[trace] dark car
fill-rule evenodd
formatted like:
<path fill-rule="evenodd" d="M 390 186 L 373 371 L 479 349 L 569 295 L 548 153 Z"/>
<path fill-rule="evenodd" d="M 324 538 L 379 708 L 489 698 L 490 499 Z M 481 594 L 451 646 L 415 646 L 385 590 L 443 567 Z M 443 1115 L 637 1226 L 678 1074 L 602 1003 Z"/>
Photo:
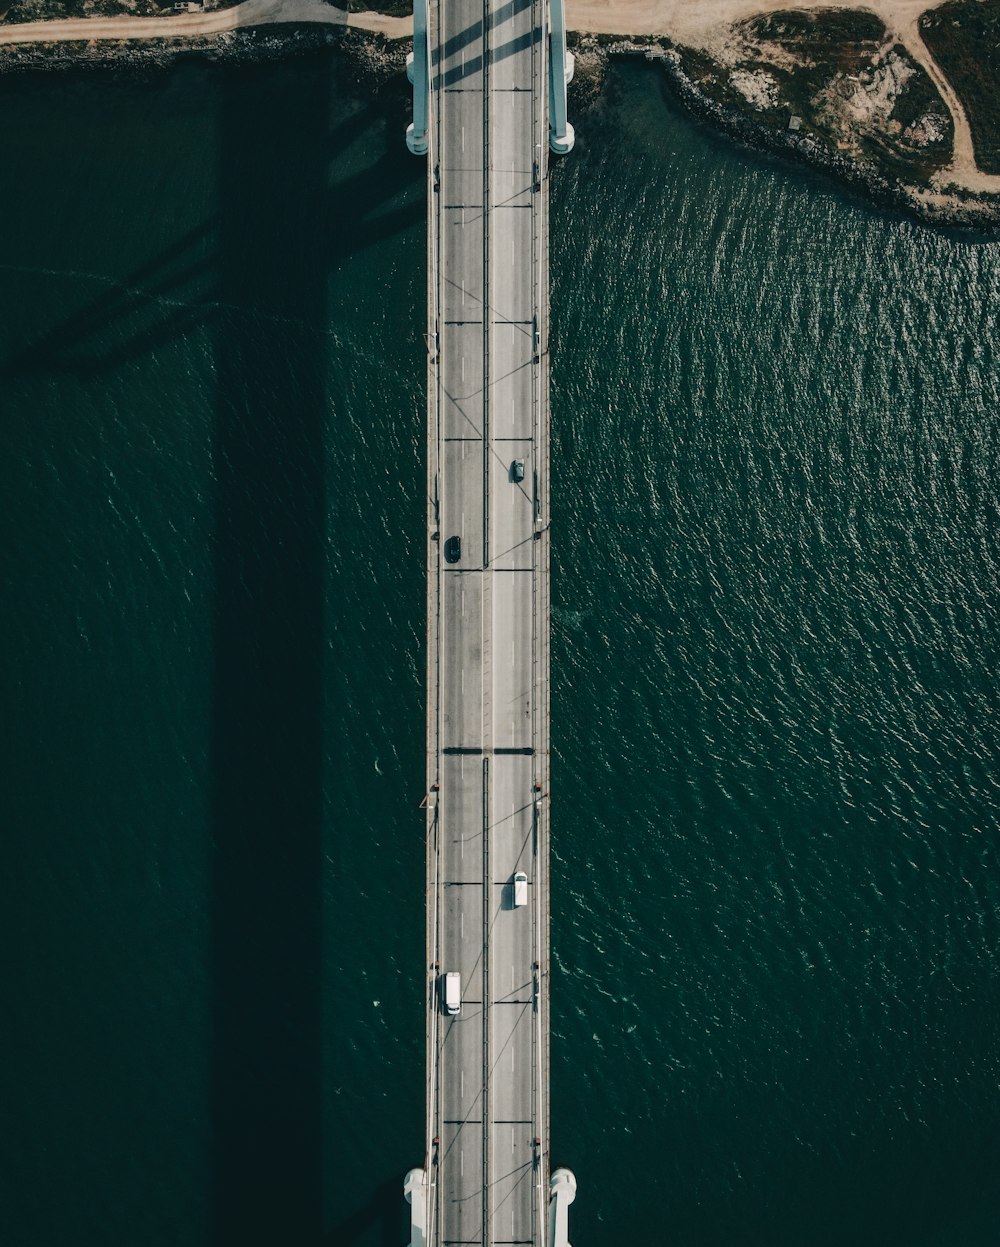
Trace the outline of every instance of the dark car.
<path fill-rule="evenodd" d="M 446 541 L 444 545 L 444 557 L 447 562 L 452 563 L 457 563 L 461 557 L 461 537 L 458 535 L 452 535 Z"/>
<path fill-rule="evenodd" d="M 523 481 L 525 473 L 525 461 L 522 459 L 514 459 L 511 465 L 510 472 L 511 481 L 518 482 Z"/>

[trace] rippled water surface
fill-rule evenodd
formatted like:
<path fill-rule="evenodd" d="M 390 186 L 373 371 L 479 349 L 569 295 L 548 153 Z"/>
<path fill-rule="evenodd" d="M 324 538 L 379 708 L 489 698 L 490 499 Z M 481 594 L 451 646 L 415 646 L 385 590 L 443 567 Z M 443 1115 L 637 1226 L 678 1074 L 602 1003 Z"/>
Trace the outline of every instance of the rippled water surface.
<path fill-rule="evenodd" d="M 4 756 L 0 789 L 9 856 L 2 934 L 7 987 L 1 1225 L 11 1244 L 404 1244 L 401 1176 L 422 1150 L 423 726 L 423 168 L 405 155 L 399 101 L 365 92 L 326 54 L 256 71 L 188 65 L 145 81 L 45 76 L 7 79 L 0 151 L 17 184 L 0 203 L 0 359 Z M 938 234 L 847 200 L 814 178 L 738 153 L 671 109 L 652 70 L 620 68 L 553 185 L 554 682 L 554 1158 L 577 1171 L 574 1245 L 985 1245 L 1000 1238 L 997 643 L 1000 244 Z"/>
<path fill-rule="evenodd" d="M 615 76 L 610 104 L 560 171 L 552 212 L 555 234 L 553 405 L 558 489 L 554 736 L 558 744 L 554 939 L 558 963 L 555 1097 L 558 1152 L 579 1171 L 575 1242 L 789 1243 L 989 1243 L 1000 1234 L 997 951 L 997 496 L 1000 246 L 951 239 L 849 203 L 812 180 L 737 154 L 665 109 L 654 77 L 632 70 Z"/>

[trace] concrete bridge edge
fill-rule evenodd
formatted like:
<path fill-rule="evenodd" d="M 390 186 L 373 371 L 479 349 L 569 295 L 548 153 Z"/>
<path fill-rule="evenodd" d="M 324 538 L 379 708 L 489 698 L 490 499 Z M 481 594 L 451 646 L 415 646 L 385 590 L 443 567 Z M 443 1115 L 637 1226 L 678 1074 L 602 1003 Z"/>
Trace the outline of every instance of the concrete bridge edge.
<path fill-rule="evenodd" d="M 574 74 L 574 57 L 567 51 L 564 0 L 549 0 L 550 22 L 549 40 L 550 148 L 556 154 L 567 154 L 574 146 L 575 134 L 567 116 L 567 86 Z M 414 119 L 405 132 L 407 148 L 414 155 L 427 155 L 429 148 L 430 45 L 429 33 L 430 0 L 414 0 L 414 49 L 407 57 L 406 75 L 414 89 Z M 570 1169 L 560 1168 L 552 1172 L 549 1184 L 548 1247 L 568 1247 L 568 1207 L 576 1198 L 577 1180 Z M 410 1247 L 428 1247 L 430 1188 L 425 1168 L 413 1168 L 404 1177 L 403 1194 L 410 1207 Z M 428 807 L 428 823 L 434 817 Z M 430 360 L 434 357 L 429 344 Z"/>
<path fill-rule="evenodd" d="M 554 154 L 565 155 L 575 146 L 575 131 L 568 119 L 567 87 L 574 74 L 574 58 L 567 48 L 564 0 L 550 0 L 550 22 L 549 77 L 550 99 L 550 147 Z M 429 0 L 417 0 L 414 4 L 414 46 L 406 61 L 407 78 L 413 86 L 413 119 L 406 131 L 406 146 L 413 155 L 426 155 L 428 150 L 428 111 L 430 84 Z"/>

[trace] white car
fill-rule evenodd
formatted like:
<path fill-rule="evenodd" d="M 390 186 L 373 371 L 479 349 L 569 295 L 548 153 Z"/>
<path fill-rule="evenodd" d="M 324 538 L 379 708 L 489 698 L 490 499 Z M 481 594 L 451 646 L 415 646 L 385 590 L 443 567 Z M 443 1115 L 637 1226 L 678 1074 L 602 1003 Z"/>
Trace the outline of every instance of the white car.
<path fill-rule="evenodd" d="M 513 907 L 517 907 L 526 906 L 528 902 L 528 884 L 526 872 L 518 872 L 514 874 L 512 883 L 513 897 Z"/>
<path fill-rule="evenodd" d="M 451 1016 L 458 1016 L 461 1012 L 461 975 L 456 972 L 448 972 L 442 976 L 441 989 L 442 1001 L 445 1013 Z"/>

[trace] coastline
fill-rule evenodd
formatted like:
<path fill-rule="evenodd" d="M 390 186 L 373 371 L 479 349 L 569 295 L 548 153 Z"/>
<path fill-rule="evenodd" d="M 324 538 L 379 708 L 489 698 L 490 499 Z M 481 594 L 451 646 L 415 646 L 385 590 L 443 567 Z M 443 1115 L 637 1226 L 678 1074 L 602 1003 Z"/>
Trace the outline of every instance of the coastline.
<path fill-rule="evenodd" d="M 410 99 L 405 77 L 406 40 L 340 23 L 290 22 L 235 27 L 216 34 L 196 34 L 138 39 L 114 39 L 8 43 L 0 45 L 0 73 L 85 70 L 108 73 L 140 73 L 167 68 L 181 56 L 212 62 L 252 64 L 284 59 L 327 48 L 336 48 L 352 59 L 359 76 L 381 91 L 391 90 L 394 79 L 401 77 L 398 92 L 401 105 Z"/>
<path fill-rule="evenodd" d="M 595 103 L 603 87 L 603 76 L 612 57 L 642 59 L 658 69 L 670 94 L 682 109 L 746 149 L 762 152 L 822 174 L 876 206 L 899 211 L 922 224 L 992 234 L 1000 230 L 1000 196 L 984 197 L 953 191 L 946 194 L 914 187 L 886 176 L 873 164 L 831 151 L 808 135 L 777 130 L 754 117 L 751 109 L 729 109 L 704 93 L 684 70 L 680 56 L 667 37 L 630 38 L 578 36 L 572 41 L 581 82 L 574 84 L 584 109 Z"/>
<path fill-rule="evenodd" d="M 409 92 L 404 73 L 411 20 L 372 13 L 349 13 L 316 0 L 260 1 L 202 15 L 125 20 L 133 33 L 124 36 L 106 33 L 117 19 L 88 18 L 70 23 L 76 28 L 94 23 L 93 38 L 42 40 L 25 26 L 0 27 L 0 72 L 85 69 L 108 72 L 144 72 L 168 66 L 180 56 L 254 64 L 336 46 L 350 58 L 360 79 L 387 97 L 397 95 L 401 111 L 408 106 Z M 588 32 L 571 33 L 571 45 L 577 57 L 577 75 L 570 92 L 582 114 L 599 99 L 611 58 L 643 59 L 660 72 L 667 90 L 682 109 L 745 148 L 760 151 L 823 174 L 875 205 L 902 212 L 921 224 L 977 231 L 991 235 L 1000 229 L 1000 195 L 983 196 L 953 188 L 947 192 L 908 185 L 887 175 L 872 162 L 831 150 L 808 134 L 778 130 L 754 116 L 752 107 L 729 107 L 706 94 L 685 70 L 680 51 L 668 36 L 623 36 Z M 166 22 L 176 34 L 149 34 L 146 30 L 163 29 Z M 65 28 L 66 21 L 44 24 Z"/>

